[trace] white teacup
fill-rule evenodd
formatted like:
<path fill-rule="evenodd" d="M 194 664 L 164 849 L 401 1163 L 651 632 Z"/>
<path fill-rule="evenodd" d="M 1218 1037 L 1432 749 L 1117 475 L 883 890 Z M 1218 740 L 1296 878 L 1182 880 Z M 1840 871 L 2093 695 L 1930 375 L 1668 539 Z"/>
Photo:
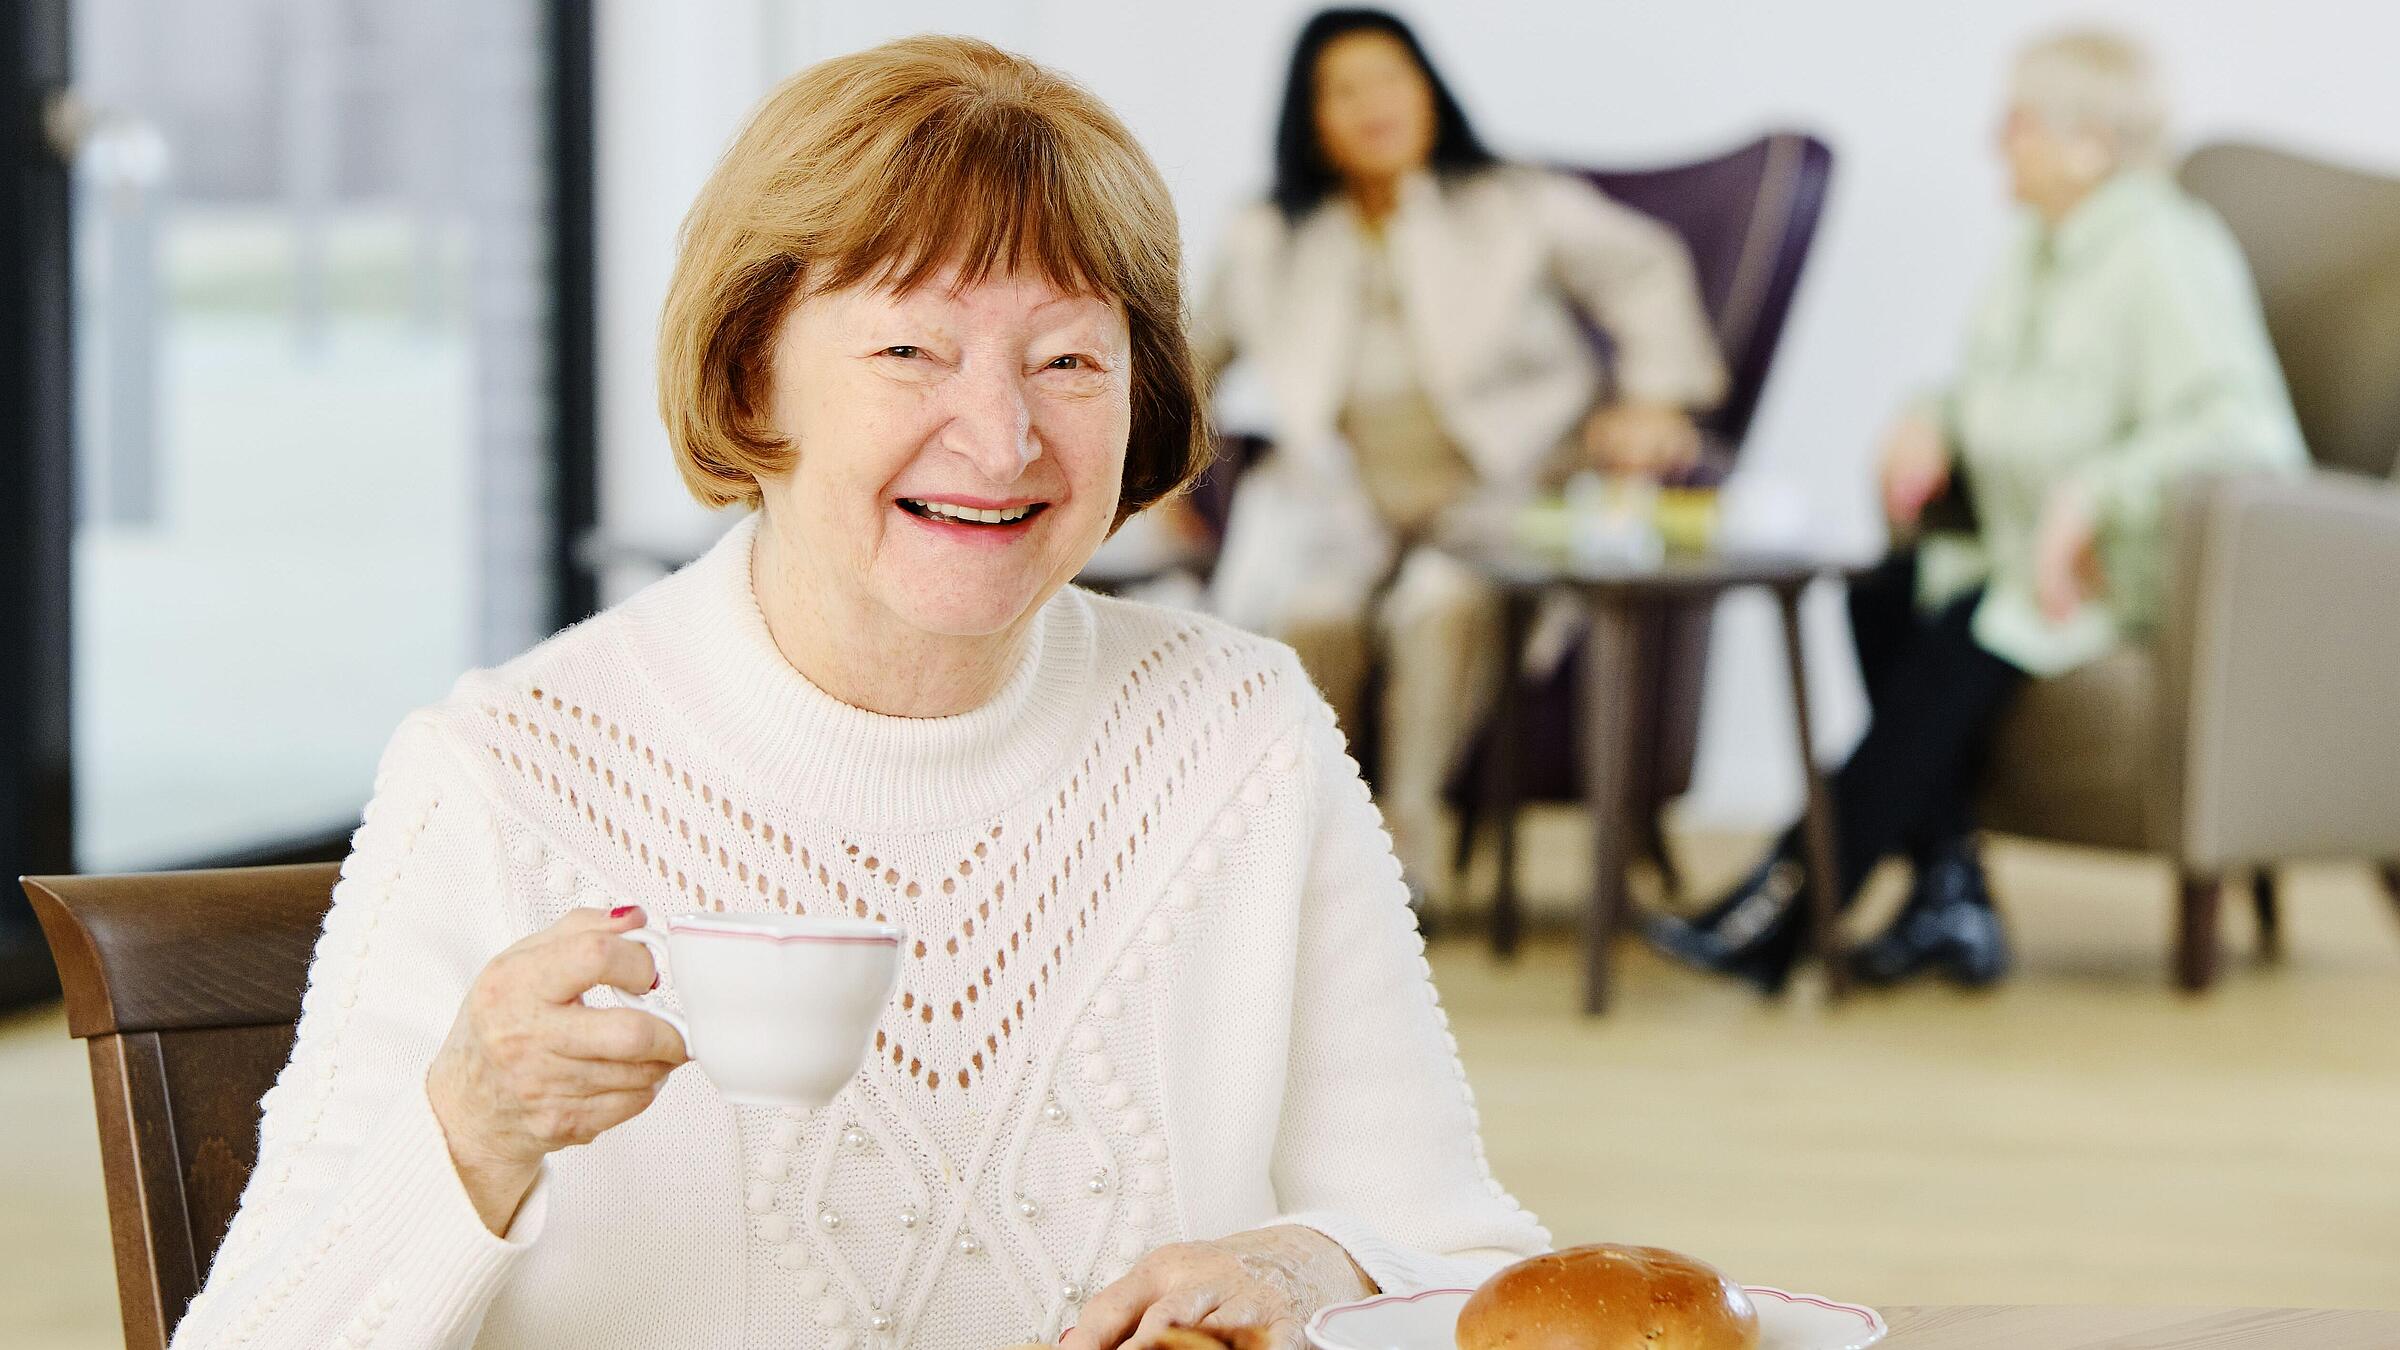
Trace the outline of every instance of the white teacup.
<path fill-rule="evenodd" d="M 877 922 L 770 914 L 702 913 L 683 914 L 622 935 L 649 948 L 664 980 L 672 982 L 685 1011 L 681 1017 L 644 997 L 639 1004 L 677 1028 L 690 1054 L 729 1102 L 814 1110 L 827 1104 L 854 1076 L 865 1054 L 870 1035 L 896 984 L 901 929 Z"/>

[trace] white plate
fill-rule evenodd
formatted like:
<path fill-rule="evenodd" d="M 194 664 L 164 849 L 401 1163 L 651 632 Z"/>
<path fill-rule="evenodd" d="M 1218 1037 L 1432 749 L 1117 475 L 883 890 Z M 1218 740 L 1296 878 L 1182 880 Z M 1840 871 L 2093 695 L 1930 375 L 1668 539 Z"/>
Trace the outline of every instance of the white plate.
<path fill-rule="evenodd" d="M 1454 1350 L 1456 1320 L 1472 1291 L 1453 1288 L 1403 1296 L 1385 1296 L 1323 1309 L 1308 1325 L 1308 1340 L 1318 1350 Z M 1745 1286 L 1761 1321 L 1761 1350 L 1862 1350 L 1884 1339 L 1889 1329 L 1874 1310 L 1765 1286 Z"/>

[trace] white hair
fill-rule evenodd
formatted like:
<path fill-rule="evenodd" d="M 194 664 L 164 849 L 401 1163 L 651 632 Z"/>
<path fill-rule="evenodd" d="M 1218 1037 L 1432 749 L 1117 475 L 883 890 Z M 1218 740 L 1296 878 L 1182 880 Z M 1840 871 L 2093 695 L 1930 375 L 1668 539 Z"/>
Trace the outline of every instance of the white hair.
<path fill-rule="evenodd" d="M 2012 101 L 2059 132 L 2097 136 L 2108 144 L 2119 167 L 2152 162 L 2163 155 L 2167 120 L 2164 98 L 2151 60 L 2139 44 L 2118 33 L 2094 28 L 2059 33 L 2033 42 L 2018 55 L 2011 83 Z"/>

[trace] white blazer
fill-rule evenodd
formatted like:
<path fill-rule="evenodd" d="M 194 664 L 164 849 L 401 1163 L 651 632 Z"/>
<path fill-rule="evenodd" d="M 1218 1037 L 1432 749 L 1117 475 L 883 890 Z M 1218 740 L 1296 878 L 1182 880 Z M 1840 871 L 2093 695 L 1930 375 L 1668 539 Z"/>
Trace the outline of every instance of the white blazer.
<path fill-rule="evenodd" d="M 1385 232 L 1406 325 L 1427 397 L 1492 499 L 1528 496 L 1603 392 L 1603 369 L 1578 320 L 1578 311 L 1609 335 L 1615 349 L 1615 391 L 1623 397 L 1705 408 L 1720 399 L 1726 382 L 1686 251 L 1674 232 L 1567 174 L 1506 165 L 1446 184 L 1423 172 L 1406 179 Z M 1215 587 L 1214 606 L 1240 624 L 1278 630 L 1298 587 L 1360 592 L 1389 565 L 1390 541 L 1374 514 L 1337 427 L 1351 373 L 1365 259 L 1361 224 L 1346 198 L 1336 197 L 1294 225 L 1263 202 L 1236 218 L 1194 319 L 1194 348 L 1204 375 L 1212 379 L 1236 358 L 1255 360 L 1269 395 L 1273 454 L 1242 481 Z"/>

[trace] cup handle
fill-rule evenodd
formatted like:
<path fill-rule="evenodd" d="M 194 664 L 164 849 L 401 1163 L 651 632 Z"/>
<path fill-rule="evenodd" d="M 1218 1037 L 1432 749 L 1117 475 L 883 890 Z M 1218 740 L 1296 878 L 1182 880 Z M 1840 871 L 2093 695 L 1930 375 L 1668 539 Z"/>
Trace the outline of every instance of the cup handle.
<path fill-rule="evenodd" d="M 663 1020 L 673 1027 L 683 1040 L 687 1057 L 693 1056 L 693 1038 L 687 1021 L 680 1015 L 655 1002 L 656 992 L 652 991 L 634 996 L 633 1001 L 640 1009 Z M 663 983 L 669 971 L 667 941 L 664 935 L 649 926 L 620 933 L 620 937 L 646 947 L 652 956 Z"/>

